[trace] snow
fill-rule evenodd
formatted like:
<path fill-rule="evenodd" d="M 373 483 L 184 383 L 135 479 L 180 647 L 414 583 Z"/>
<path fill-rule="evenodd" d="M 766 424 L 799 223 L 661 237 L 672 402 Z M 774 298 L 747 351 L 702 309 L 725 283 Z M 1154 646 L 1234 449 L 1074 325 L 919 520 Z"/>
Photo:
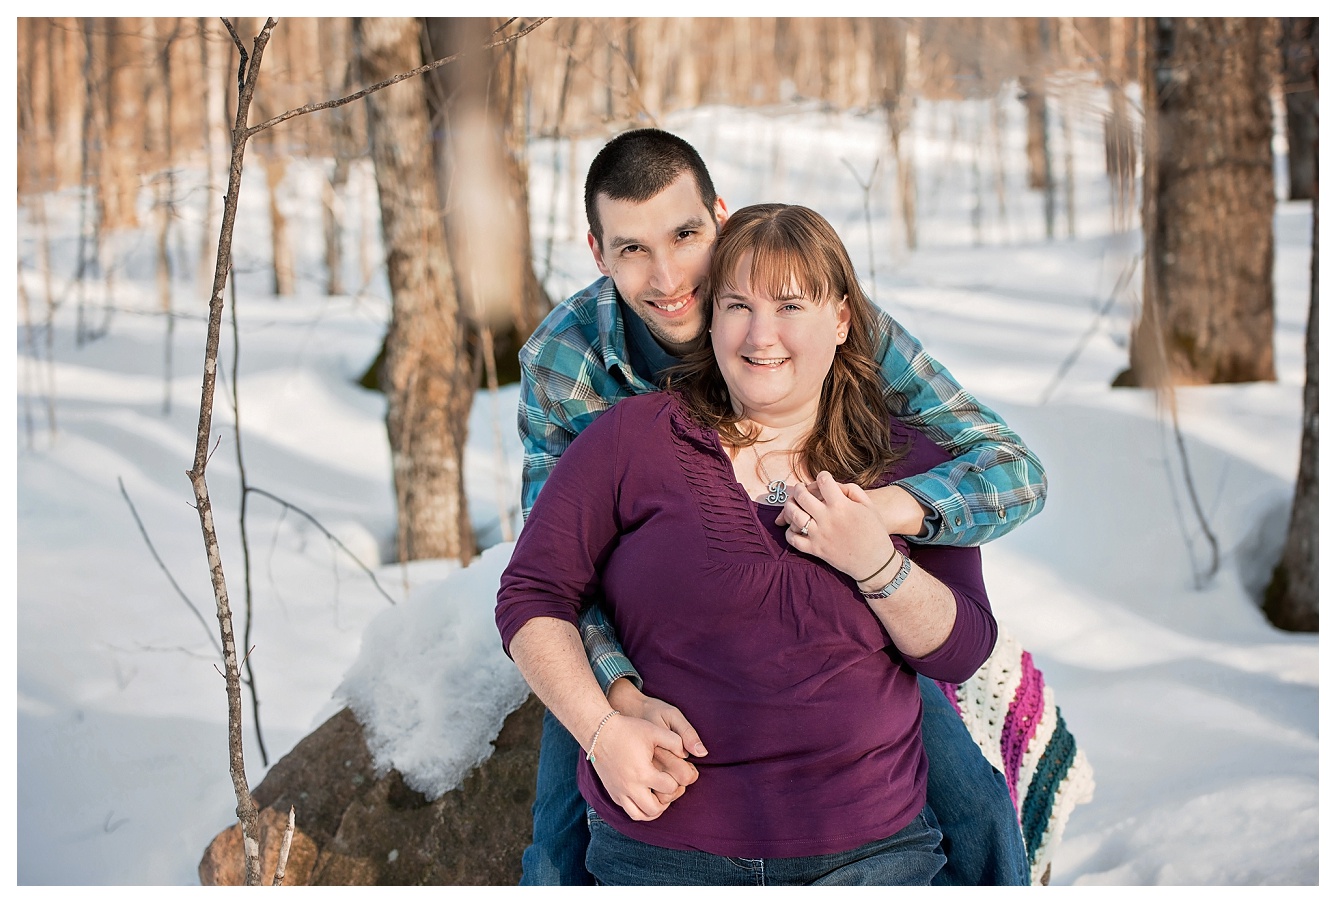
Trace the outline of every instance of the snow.
<path fill-rule="evenodd" d="M 731 210 L 760 200 L 805 203 L 824 213 L 844 236 L 875 297 L 1034 448 L 1050 474 L 1049 502 L 1041 515 L 985 548 L 986 577 L 998 616 L 1034 656 L 1096 774 L 1094 801 L 1075 809 L 1053 867 L 1054 885 L 1316 884 L 1319 877 L 1319 641 L 1270 628 L 1256 601 L 1282 545 L 1298 457 L 1312 208 L 1283 200 L 1277 207 L 1276 383 L 1181 389 L 1175 398 L 1190 471 L 1184 470 L 1167 408 L 1146 391 L 1108 388 L 1125 361 L 1140 237 L 1113 230 L 1099 128 L 1100 95 L 1090 91 L 1073 104 L 1075 238 L 1067 236 L 1061 196 L 1055 238 L 1045 238 L 1042 198 L 1024 188 L 1018 106 L 1008 100 L 1005 171 L 975 137 L 991 111 L 979 103 L 920 104 L 912 136 L 919 175 L 919 248 L 906 248 L 882 120 L 797 106 L 767 112 L 704 108 L 663 122 L 700 148 Z M 207 287 L 193 282 L 202 190 L 189 192 L 180 211 L 172 367 L 166 374 L 167 331 L 154 288 L 151 231 L 124 235 L 110 305 L 98 278 L 81 294 L 69 286 L 80 222 L 75 194 L 46 197 L 53 284 L 61 299 L 48 338 L 40 232 L 28 207 L 18 210 L 18 269 L 30 306 L 16 317 L 16 876 L 18 885 L 194 885 L 203 848 L 235 818 L 213 596 L 189 481 L 198 418 Z M 377 761 L 431 796 L 449 790 L 477 760 L 528 690 L 500 648 L 492 616 L 497 579 L 516 532 L 520 460 L 513 385 L 475 398 L 466 464 L 472 517 L 487 551 L 466 569 L 446 561 L 394 563 L 394 501 L 382 398 L 356 384 L 379 348 L 388 309 L 383 270 L 363 275 L 349 259 L 350 296 L 322 295 L 317 165 L 292 166 L 288 176 L 300 273 L 298 295 L 273 298 L 265 274 L 268 235 L 261 178 L 248 172 L 237 236 L 237 364 L 228 304 L 207 476 L 238 635 L 243 636 L 249 579 L 252 619 L 244 638 L 258 691 L 263 742 L 271 764 L 345 704 L 364 716 Z M 593 279 L 579 208 L 580 180 L 564 147 L 537 140 L 531 150 L 534 244 L 540 257 L 552 237 L 549 292 L 561 298 Z M 370 175 L 361 169 L 350 195 L 349 240 L 362 233 Z M 253 787 L 265 774 L 248 696 L 246 703 L 246 774 Z M 248 482 L 286 501 L 250 495 L 244 549 L 238 520 L 242 465 Z M 1188 471 L 1219 548 L 1218 570 L 1187 493 Z M 102 336 L 78 341 L 80 297 Z M 861 184 L 869 181 L 874 253 L 870 258 Z M 575 148 L 582 167 L 602 142 L 590 137 Z"/>

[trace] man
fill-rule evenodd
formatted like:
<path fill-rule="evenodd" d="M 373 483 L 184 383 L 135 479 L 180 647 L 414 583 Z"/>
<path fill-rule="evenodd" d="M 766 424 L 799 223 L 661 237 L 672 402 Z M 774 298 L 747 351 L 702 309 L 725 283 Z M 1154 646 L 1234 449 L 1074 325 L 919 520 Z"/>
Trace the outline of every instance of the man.
<path fill-rule="evenodd" d="M 704 301 L 697 292 L 707 273 L 714 239 L 728 212 L 697 152 L 681 138 L 655 129 L 639 129 L 614 137 L 595 158 L 587 175 L 585 196 L 590 248 L 602 278 L 562 303 L 546 318 L 520 352 L 521 376 L 519 428 L 525 451 L 521 507 L 526 517 L 558 458 L 580 432 L 619 399 L 657 390 L 659 378 L 704 330 Z M 1042 466 L 1015 433 L 965 391 L 890 317 L 885 315 L 884 390 L 889 409 L 924 431 L 957 458 L 935 470 L 871 492 L 887 531 L 924 543 L 976 546 L 1008 531 L 1043 508 L 1047 485 Z M 1026 854 L 1005 779 L 990 766 L 939 689 L 922 678 L 924 743 L 930 760 L 929 803 L 941 823 L 948 862 L 936 884 L 1029 884 Z M 574 771 L 582 748 L 549 712 L 544 721 L 532 844 L 525 852 L 523 884 L 592 884 L 583 864 L 588 835 Z M 676 707 L 640 694 L 638 676 L 595 605 L 580 626 L 592 666 L 614 709 L 656 722 L 678 734 L 688 755 L 706 757 L 706 744 Z M 671 779 L 658 782 L 675 790 L 655 790 L 660 811 L 688 789 L 697 774 L 690 762 L 665 751 L 656 763 Z"/>

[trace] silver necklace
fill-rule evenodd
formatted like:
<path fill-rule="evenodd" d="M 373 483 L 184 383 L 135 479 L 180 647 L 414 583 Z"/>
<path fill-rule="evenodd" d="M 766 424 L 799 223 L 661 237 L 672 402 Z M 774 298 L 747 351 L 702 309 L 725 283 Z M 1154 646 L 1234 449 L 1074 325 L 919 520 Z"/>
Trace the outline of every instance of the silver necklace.
<path fill-rule="evenodd" d="M 788 498 L 786 479 L 771 480 L 763 462 L 762 457 L 756 449 L 756 445 L 752 444 L 752 448 L 769 494 L 765 498 L 766 503 L 773 505 L 783 505 Z M 793 474 L 792 467 L 787 476 L 792 478 Z"/>

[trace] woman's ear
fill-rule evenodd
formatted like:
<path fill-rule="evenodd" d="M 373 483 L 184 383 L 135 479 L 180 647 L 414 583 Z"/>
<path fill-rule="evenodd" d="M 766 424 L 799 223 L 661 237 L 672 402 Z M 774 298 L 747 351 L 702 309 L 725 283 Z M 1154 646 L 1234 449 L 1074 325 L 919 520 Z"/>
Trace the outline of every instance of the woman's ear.
<path fill-rule="evenodd" d="M 848 303 L 847 294 L 839 300 L 837 307 L 837 328 L 836 332 L 837 344 L 842 344 L 846 341 L 852 318 L 851 308 Z"/>

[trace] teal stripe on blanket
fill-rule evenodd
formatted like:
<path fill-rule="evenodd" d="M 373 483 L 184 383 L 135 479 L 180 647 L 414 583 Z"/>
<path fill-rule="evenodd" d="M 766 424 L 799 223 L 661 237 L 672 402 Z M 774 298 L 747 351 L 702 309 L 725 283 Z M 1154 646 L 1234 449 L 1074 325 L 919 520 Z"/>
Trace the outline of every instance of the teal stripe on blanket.
<path fill-rule="evenodd" d="M 1054 730 L 1027 789 L 1021 814 L 1021 827 L 1028 854 L 1032 865 L 1048 828 L 1056 795 L 1073 762 L 1076 749 L 1075 741 L 1058 708 Z"/>

